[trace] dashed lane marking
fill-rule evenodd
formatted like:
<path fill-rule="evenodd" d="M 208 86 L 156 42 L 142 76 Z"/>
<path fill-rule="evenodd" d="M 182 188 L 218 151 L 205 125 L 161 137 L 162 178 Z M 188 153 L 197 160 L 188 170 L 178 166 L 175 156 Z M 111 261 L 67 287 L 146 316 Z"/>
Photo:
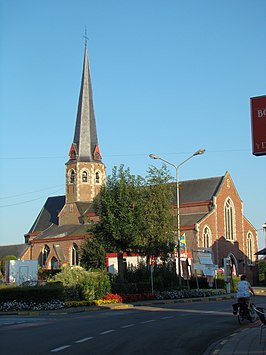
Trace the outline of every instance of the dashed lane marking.
<path fill-rule="evenodd" d="M 72 345 L 64 345 L 66 346 L 62 346 L 51 350 L 51 352 L 58 352 L 67 348 L 71 346 Z"/>
<path fill-rule="evenodd" d="M 107 330 L 100 333 L 102 335 L 108 334 L 115 331 L 114 329 L 109 329 L 111 330 Z"/>
<path fill-rule="evenodd" d="M 130 324 L 122 326 L 120 327 L 123 329 L 135 326 L 137 324 L 131 323 L 133 324 Z"/>
<path fill-rule="evenodd" d="M 75 341 L 75 343 L 82 343 L 92 339 L 94 339 L 94 337 L 88 337 Z"/>

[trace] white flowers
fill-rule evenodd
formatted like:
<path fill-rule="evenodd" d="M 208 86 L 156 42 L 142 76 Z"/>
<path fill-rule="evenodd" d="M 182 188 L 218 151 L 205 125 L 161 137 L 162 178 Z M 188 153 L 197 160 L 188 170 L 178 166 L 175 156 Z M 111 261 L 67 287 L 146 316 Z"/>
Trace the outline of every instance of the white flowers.
<path fill-rule="evenodd" d="M 177 290 L 171 291 L 155 292 L 156 299 L 162 300 L 165 299 L 176 299 L 189 298 L 206 297 L 220 295 L 225 293 L 225 289 L 210 289 L 212 290 L 204 289 L 193 289 L 189 290 Z"/>
<path fill-rule="evenodd" d="M 6 302 L 0 302 L 0 311 L 4 312 L 13 311 L 31 311 L 50 310 L 54 310 L 64 308 L 64 302 L 57 300 L 52 300 L 52 301 L 44 303 L 28 302 L 30 303 L 18 301 Z"/>

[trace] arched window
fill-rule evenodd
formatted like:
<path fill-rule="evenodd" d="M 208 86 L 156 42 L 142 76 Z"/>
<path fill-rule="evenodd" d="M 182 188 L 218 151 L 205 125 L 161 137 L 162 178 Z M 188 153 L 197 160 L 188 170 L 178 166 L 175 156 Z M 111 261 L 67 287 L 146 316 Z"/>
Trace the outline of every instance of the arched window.
<path fill-rule="evenodd" d="M 100 182 L 100 176 L 99 172 L 96 172 L 95 176 L 95 180 L 98 185 Z"/>
<path fill-rule="evenodd" d="M 252 265 L 253 263 L 254 247 L 253 238 L 252 233 L 249 232 L 247 236 L 247 261 L 248 265 Z"/>
<path fill-rule="evenodd" d="M 48 245 L 45 245 L 43 250 L 42 253 L 42 266 L 45 266 L 46 264 L 46 262 L 48 258 L 49 252 L 50 254 L 50 249 Z"/>
<path fill-rule="evenodd" d="M 75 172 L 72 168 L 70 171 L 69 180 L 70 184 L 74 184 L 75 180 Z"/>
<path fill-rule="evenodd" d="M 73 243 L 72 250 L 72 265 L 78 265 L 79 263 L 79 252 L 78 247 L 76 243 Z"/>
<path fill-rule="evenodd" d="M 225 239 L 228 240 L 233 240 L 235 239 L 234 226 L 234 220 L 235 222 L 234 213 L 234 209 L 233 202 L 228 198 L 225 204 L 224 212 L 225 224 Z"/>
<path fill-rule="evenodd" d="M 84 183 L 88 182 L 88 172 L 84 170 L 83 172 L 82 170 L 82 182 Z"/>
<path fill-rule="evenodd" d="M 206 226 L 203 231 L 203 247 L 206 248 L 210 248 L 211 246 L 211 232 L 209 228 L 209 227 Z"/>
<path fill-rule="evenodd" d="M 51 262 L 51 268 L 52 270 L 56 270 L 60 268 L 59 267 L 58 261 L 56 257 L 52 257 Z"/>

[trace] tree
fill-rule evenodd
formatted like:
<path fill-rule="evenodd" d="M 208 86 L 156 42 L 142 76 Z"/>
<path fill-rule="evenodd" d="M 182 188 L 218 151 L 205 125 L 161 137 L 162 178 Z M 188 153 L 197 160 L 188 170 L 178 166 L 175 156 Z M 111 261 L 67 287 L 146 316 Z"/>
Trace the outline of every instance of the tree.
<path fill-rule="evenodd" d="M 140 248 L 142 250 L 142 254 L 146 255 L 148 260 L 150 256 L 159 257 L 164 260 L 167 260 L 169 253 L 172 253 L 174 248 L 174 219 L 172 207 L 174 197 L 172 184 L 169 183 L 172 179 L 166 166 L 164 164 L 161 169 L 159 169 L 153 166 L 149 168 L 145 182 L 145 186 L 142 191 L 143 196 L 141 200 L 143 202 L 142 213 L 142 226 L 140 229 L 141 233 L 140 240 L 141 241 Z"/>
<path fill-rule="evenodd" d="M 81 246 L 81 266 L 88 270 L 91 269 L 101 269 L 101 270 L 105 269 L 106 265 L 105 259 L 106 255 L 106 252 L 103 244 L 99 242 L 99 240 L 94 236 L 90 236 L 92 237 L 87 237 L 84 241 Z"/>
<path fill-rule="evenodd" d="M 171 207 L 173 196 L 171 186 L 168 182 L 171 178 L 166 167 L 159 169 L 153 167 L 149 169 L 147 178 L 131 175 L 129 169 L 125 170 L 122 164 L 119 169 L 115 167 L 112 172 L 112 176 L 108 176 L 106 184 L 102 188 L 101 192 L 95 201 L 95 210 L 99 217 L 99 223 L 94 226 L 93 232 L 99 242 L 105 245 L 106 251 L 118 253 L 118 270 L 120 281 L 123 281 L 123 251 L 128 253 L 135 252 L 147 256 L 159 256 L 166 258 L 168 252 L 173 250 L 173 219 Z"/>
<path fill-rule="evenodd" d="M 105 186 L 103 186 L 99 195 L 94 202 L 96 212 L 100 218 L 99 223 L 94 226 L 93 232 L 100 242 L 104 244 L 107 251 L 116 252 L 118 253 L 118 270 L 120 281 L 123 281 L 123 252 L 131 252 L 135 249 L 139 239 L 138 220 L 140 217 L 140 208 L 141 204 L 139 203 L 140 195 L 140 187 L 142 186 L 143 180 L 140 176 L 131 175 L 129 168 L 125 170 L 122 164 L 120 168 L 114 167 L 112 172 L 112 176 L 108 176 Z"/>

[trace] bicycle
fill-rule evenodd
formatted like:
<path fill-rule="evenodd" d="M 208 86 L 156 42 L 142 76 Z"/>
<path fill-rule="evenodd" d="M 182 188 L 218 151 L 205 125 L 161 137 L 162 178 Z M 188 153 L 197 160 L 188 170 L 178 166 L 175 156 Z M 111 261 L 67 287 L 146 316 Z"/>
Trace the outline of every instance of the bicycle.
<path fill-rule="evenodd" d="M 254 303 L 250 303 L 249 300 L 243 298 L 242 300 L 241 297 L 238 301 L 237 306 L 237 315 L 239 324 L 241 325 L 243 324 L 245 320 L 249 320 L 251 323 L 255 322 L 256 318 L 255 304 Z M 236 308 L 235 306 L 234 310 Z"/>

